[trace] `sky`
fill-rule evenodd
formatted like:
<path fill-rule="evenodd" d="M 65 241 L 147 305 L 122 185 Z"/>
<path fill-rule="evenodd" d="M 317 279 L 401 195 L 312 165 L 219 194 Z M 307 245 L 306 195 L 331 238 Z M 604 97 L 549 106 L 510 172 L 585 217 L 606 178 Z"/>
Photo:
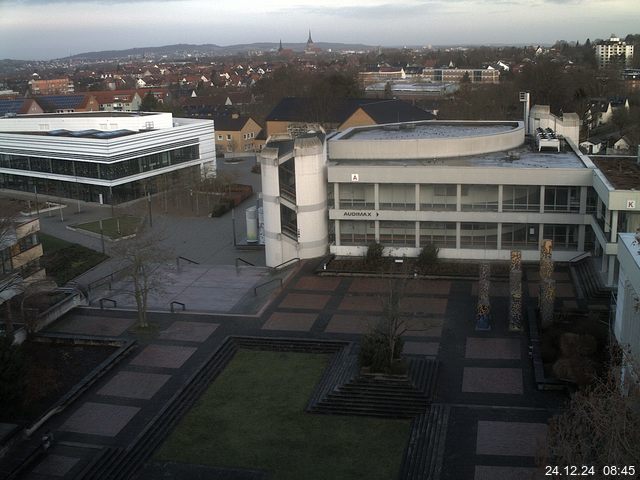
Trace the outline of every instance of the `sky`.
<path fill-rule="evenodd" d="M 588 38 L 608 38 L 611 32 L 623 37 L 629 33 L 640 33 L 640 0 L 230 0 L 0 0 L 0 59 L 47 60 L 85 52 L 168 45 L 178 43 L 231 45 L 258 42 L 305 42 L 310 28 L 314 42 L 359 43 L 376 46 L 471 44 L 550 44 L 559 39 L 584 42 Z"/>

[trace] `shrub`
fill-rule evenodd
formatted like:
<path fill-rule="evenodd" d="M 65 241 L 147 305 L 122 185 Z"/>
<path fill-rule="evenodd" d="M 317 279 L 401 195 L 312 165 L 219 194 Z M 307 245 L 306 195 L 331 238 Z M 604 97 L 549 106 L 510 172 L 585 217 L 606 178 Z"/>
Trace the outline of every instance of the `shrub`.
<path fill-rule="evenodd" d="M 365 257 L 364 261 L 366 266 L 370 268 L 377 269 L 382 266 L 383 258 L 383 253 L 384 247 L 379 243 L 374 242 L 374 243 L 369 244 Z"/>
<path fill-rule="evenodd" d="M 421 251 L 416 260 L 417 267 L 421 270 L 425 270 L 431 265 L 435 264 L 438 260 L 439 248 L 431 244 L 428 244 L 423 247 Z"/>
<path fill-rule="evenodd" d="M 377 331 L 373 331 L 365 335 L 363 338 L 359 353 L 359 363 L 360 367 L 368 367 L 372 373 L 397 374 L 406 372 L 406 364 L 400 361 L 400 357 L 403 347 L 403 341 L 401 337 L 396 337 L 394 351 L 393 359 L 390 359 L 391 354 L 388 337 Z"/>

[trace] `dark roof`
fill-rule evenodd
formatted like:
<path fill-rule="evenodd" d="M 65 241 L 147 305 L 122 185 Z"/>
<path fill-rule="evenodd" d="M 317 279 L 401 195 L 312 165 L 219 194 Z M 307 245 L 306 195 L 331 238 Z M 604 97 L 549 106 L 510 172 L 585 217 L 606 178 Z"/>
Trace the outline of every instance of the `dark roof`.
<path fill-rule="evenodd" d="M 85 98 L 85 95 L 51 95 L 49 96 L 38 96 L 34 98 L 41 107 L 46 111 L 67 110 L 72 109 L 76 109 L 81 107 Z"/>
<path fill-rule="evenodd" d="M 406 102 L 394 100 L 384 100 L 360 106 L 365 113 L 366 113 L 378 124 L 427 120 L 432 120 L 436 118 L 433 114 L 410 104 Z"/>
<path fill-rule="evenodd" d="M 340 124 L 347 120 L 360 106 L 378 123 L 390 123 L 399 121 L 428 120 L 435 118 L 432 114 L 424 111 L 404 101 L 393 99 L 387 100 L 355 98 L 349 98 L 335 99 L 329 104 L 321 98 L 297 97 L 288 97 L 281 100 L 267 116 L 266 121 L 310 122 L 319 121 L 330 123 Z"/>
<path fill-rule="evenodd" d="M 604 174 L 615 189 L 624 190 L 640 189 L 640 166 L 634 158 L 622 157 L 613 157 L 591 156 L 591 159 Z"/>
<path fill-rule="evenodd" d="M 3 116 L 7 114 L 15 114 L 22 113 L 21 110 L 25 101 L 23 98 L 18 100 L 0 100 L 0 116 Z"/>
<path fill-rule="evenodd" d="M 247 116 L 236 116 L 235 119 L 233 115 L 218 115 L 213 117 L 215 130 L 218 131 L 240 131 L 245 125 L 249 120 L 251 118 Z"/>

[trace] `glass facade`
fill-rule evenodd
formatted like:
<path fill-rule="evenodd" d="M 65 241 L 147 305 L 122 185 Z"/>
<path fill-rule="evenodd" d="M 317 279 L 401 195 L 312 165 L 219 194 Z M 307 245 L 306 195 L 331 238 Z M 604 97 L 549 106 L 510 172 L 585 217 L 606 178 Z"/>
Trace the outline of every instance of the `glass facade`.
<path fill-rule="evenodd" d="M 578 244 L 578 225 L 552 224 L 544 224 L 543 234 L 544 238 L 553 240 L 553 248 L 557 250 L 577 250 Z"/>
<path fill-rule="evenodd" d="M 556 186 L 545 186 L 544 211 L 547 212 L 558 212 L 579 213 L 580 205 L 580 187 Z"/>
<path fill-rule="evenodd" d="M 173 150 L 144 156 L 118 162 L 102 163 L 72 160 L 54 159 L 43 157 L 26 157 L 4 154 L 0 154 L 0 168 L 49 173 L 105 180 L 114 180 L 179 164 L 199 159 L 199 146 L 195 145 Z"/>

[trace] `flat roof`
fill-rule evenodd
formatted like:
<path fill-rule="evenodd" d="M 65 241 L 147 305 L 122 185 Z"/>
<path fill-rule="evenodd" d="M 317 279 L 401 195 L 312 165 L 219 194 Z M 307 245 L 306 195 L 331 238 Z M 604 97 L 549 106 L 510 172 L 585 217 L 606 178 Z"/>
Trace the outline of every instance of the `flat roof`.
<path fill-rule="evenodd" d="M 616 190 L 640 190 L 640 167 L 636 158 L 591 156 L 590 158 L 600 171 L 604 174 L 607 179 Z"/>
<path fill-rule="evenodd" d="M 518 122 L 450 122 L 442 121 L 396 124 L 356 128 L 336 140 L 358 140 L 363 141 L 392 140 L 439 139 L 484 136 L 505 133 L 519 128 Z"/>
<path fill-rule="evenodd" d="M 454 157 L 414 159 L 397 159 L 379 160 L 347 159 L 331 158 L 328 164 L 333 165 L 346 164 L 350 165 L 387 166 L 421 166 L 436 167 L 440 166 L 481 167 L 532 168 L 587 168 L 578 155 L 571 150 L 558 152 L 554 150 L 543 150 L 539 152 L 536 147 L 525 144 L 517 148 L 495 152 L 465 156 Z"/>
<path fill-rule="evenodd" d="M 9 119 L 24 118 L 40 118 L 83 117 L 101 116 L 106 117 L 125 117 L 129 118 L 131 117 L 150 116 L 157 115 L 163 112 L 139 112 L 97 111 L 95 112 L 79 112 L 57 113 L 29 114 L 23 114 L 5 118 Z"/>

